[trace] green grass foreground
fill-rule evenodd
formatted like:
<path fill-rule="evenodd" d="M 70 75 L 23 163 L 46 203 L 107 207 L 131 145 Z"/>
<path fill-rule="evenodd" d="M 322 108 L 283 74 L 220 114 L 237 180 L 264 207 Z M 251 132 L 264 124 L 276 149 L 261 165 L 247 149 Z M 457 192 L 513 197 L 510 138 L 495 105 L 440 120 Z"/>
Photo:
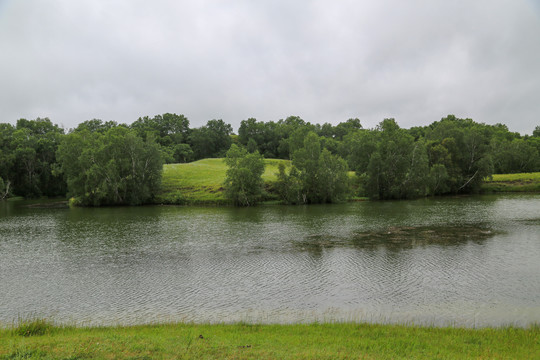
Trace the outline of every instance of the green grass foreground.
<path fill-rule="evenodd" d="M 157 197 L 156 202 L 164 204 L 213 204 L 217 205 L 230 204 L 230 201 L 226 198 L 223 187 L 226 176 L 227 167 L 222 158 L 211 158 L 183 164 L 165 164 L 162 177 L 162 188 L 161 192 Z M 291 163 L 287 160 L 271 159 L 265 159 L 265 171 L 263 175 L 263 179 L 268 186 L 277 179 L 277 176 L 279 163 Z"/>
<path fill-rule="evenodd" d="M 83 328 L 48 326 L 33 335 L 13 329 L 0 329 L 0 359 L 353 359 L 457 359 L 464 358 L 497 359 L 540 359 L 540 328 L 536 326 L 526 329 L 508 327 L 493 329 L 431 328 L 407 326 L 344 323 L 279 325 L 223 324 L 180 324 L 121 327 Z"/>
<path fill-rule="evenodd" d="M 491 179 L 485 179 L 481 189 L 484 192 L 540 192 L 540 171 L 535 173 L 500 174 L 494 174 Z"/>

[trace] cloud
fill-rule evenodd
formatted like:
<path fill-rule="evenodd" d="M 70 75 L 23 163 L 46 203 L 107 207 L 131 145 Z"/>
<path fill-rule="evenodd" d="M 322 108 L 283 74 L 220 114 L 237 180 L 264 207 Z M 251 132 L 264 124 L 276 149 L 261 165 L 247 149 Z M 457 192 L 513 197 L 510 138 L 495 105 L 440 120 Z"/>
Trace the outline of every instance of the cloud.
<path fill-rule="evenodd" d="M 297 114 L 308 121 L 337 123 L 358 116 L 366 127 L 373 127 L 385 117 L 395 117 L 402 127 L 428 124 L 450 113 L 488 123 L 505 123 L 514 131 L 530 134 L 538 122 L 540 103 L 535 97 L 540 93 L 540 28 L 539 7 L 532 1 L 371 1 L 363 2 L 349 1 L 331 2 L 314 0 L 301 2 L 279 1 L 80 1 L 11 1 L 0 1 L 0 42 L 3 50 L 0 56 L 0 122 L 13 122 L 18 118 L 49 117 L 69 128 L 93 117 L 130 123 L 140 116 L 169 112 L 184 113 L 194 126 L 200 126 L 213 118 L 221 118 L 237 128 L 241 120 L 252 117 L 267 121 Z"/>

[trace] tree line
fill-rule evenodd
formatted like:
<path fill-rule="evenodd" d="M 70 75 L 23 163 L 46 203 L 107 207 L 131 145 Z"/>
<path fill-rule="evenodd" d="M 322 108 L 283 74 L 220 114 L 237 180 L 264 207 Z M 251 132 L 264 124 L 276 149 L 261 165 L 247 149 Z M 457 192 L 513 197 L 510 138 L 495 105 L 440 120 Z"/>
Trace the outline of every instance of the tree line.
<path fill-rule="evenodd" d="M 293 204 L 341 201 L 351 194 L 379 199 L 411 198 L 430 195 L 477 192 L 483 179 L 494 173 L 540 172 L 540 125 L 530 136 L 512 132 L 503 124 L 489 125 L 450 115 L 429 125 L 403 129 L 392 119 L 385 119 L 373 129 L 364 129 L 359 119 L 351 119 L 338 124 L 312 124 L 296 116 L 265 122 L 251 118 L 242 121 L 236 136 L 231 125 L 219 119 L 210 120 L 203 126 L 192 129 L 185 115 L 167 114 L 141 117 L 129 125 L 95 119 L 83 122 L 75 128 L 66 131 L 46 118 L 31 120 L 21 119 L 14 125 L 0 122 L 0 199 L 15 195 L 29 197 L 70 195 L 83 205 L 138 204 L 150 202 L 159 190 L 163 163 L 182 163 L 210 157 L 225 157 L 229 169 L 226 186 L 227 193 L 234 202 L 240 205 L 254 204 L 261 197 L 260 162 L 263 158 L 291 159 L 291 167 L 282 166 L 273 189 L 284 202 Z M 351 178 L 346 171 L 353 171 L 355 176 Z"/>

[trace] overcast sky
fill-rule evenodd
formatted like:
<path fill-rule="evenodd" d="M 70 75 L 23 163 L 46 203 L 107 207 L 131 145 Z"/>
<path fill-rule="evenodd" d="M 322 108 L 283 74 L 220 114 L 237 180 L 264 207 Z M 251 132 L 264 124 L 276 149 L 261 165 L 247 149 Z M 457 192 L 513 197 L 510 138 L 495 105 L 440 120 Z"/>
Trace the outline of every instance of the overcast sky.
<path fill-rule="evenodd" d="M 53 122 L 68 128 L 91 118 L 129 123 L 141 116 L 172 112 L 188 116 L 192 128 L 201 126 L 211 119 L 223 119 L 237 130 L 241 120 L 251 117 L 266 121 L 297 115 L 313 123 L 338 123 L 357 116 L 365 128 L 371 128 L 385 118 L 394 117 L 402 127 L 426 125 L 449 114 L 491 124 L 504 123 L 513 131 L 530 134 L 536 125 L 540 125 L 540 1 L 530 0 L 397 0 L 369 1 L 213 0 L 172 1 L 160 0 L 0 0 L 0 122 L 15 123 L 18 118 L 49 117 Z"/>

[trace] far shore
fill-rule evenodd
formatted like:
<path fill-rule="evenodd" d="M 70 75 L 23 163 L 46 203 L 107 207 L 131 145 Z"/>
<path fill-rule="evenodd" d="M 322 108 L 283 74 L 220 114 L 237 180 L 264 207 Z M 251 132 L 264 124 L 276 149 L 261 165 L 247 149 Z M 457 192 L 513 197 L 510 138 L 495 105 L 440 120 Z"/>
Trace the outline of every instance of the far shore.
<path fill-rule="evenodd" d="M 164 166 L 162 190 L 156 197 L 153 203 L 147 205 L 191 205 L 214 206 L 232 206 L 231 202 L 226 198 L 222 183 L 224 183 L 226 168 L 221 159 L 205 159 L 193 163 L 177 164 L 168 164 Z M 535 173 L 501 174 L 495 174 L 490 178 L 485 179 L 480 194 L 513 193 L 540 193 L 540 172 Z M 274 183 L 276 179 L 277 167 L 280 162 L 287 162 L 287 160 L 281 160 L 269 159 L 263 178 L 265 182 L 265 197 L 259 204 L 264 205 L 276 205 L 281 203 L 273 193 Z M 28 205 L 37 208 L 64 208 L 69 206 L 71 200 L 65 200 L 61 198 L 49 199 L 45 202 Z M 352 196 L 347 201 L 366 201 L 370 198 L 361 196 Z M 10 201 L 22 200 L 22 197 L 13 197 L 5 200 Z M 354 176 L 354 173 L 350 172 L 350 177 Z"/>

